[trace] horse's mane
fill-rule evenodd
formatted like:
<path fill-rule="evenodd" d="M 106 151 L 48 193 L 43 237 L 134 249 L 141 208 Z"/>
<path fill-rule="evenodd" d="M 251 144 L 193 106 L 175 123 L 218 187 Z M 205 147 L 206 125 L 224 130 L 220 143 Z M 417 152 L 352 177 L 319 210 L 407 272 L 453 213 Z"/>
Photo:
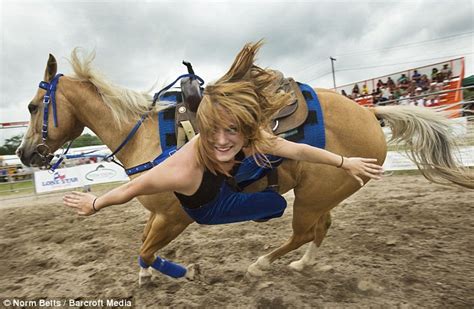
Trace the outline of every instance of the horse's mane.
<path fill-rule="evenodd" d="M 89 82 L 94 85 L 103 101 L 110 109 L 114 118 L 119 125 L 125 123 L 137 120 L 143 113 L 147 112 L 151 104 L 151 97 L 146 93 L 124 88 L 114 84 L 106 79 L 100 72 L 93 68 L 92 63 L 95 57 L 95 51 L 85 55 L 79 55 L 79 48 L 75 48 L 72 52 L 70 62 L 75 75 L 74 78 L 81 81 Z"/>

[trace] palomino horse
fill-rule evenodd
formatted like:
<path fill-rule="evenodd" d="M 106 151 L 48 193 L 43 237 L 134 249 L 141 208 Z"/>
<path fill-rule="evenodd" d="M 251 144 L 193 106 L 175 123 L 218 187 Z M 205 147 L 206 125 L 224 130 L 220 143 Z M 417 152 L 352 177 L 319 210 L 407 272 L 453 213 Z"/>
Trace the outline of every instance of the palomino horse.
<path fill-rule="evenodd" d="M 385 137 L 376 116 L 383 119 L 393 130 L 393 139 L 404 142 L 412 151 L 412 157 L 427 178 L 437 182 L 444 180 L 470 188 L 474 188 L 472 175 L 457 166 L 451 154 L 454 139 L 450 134 L 448 119 L 428 109 L 395 106 L 377 107 L 371 110 L 361 107 L 352 101 L 332 91 L 316 89 L 323 111 L 326 127 L 326 148 L 334 153 L 351 156 L 376 158 L 381 165 L 385 160 L 387 148 Z M 62 76 L 59 81 L 55 95 L 57 127 L 49 115 L 46 119 L 49 129 L 46 137 L 41 135 L 45 91 L 40 88 L 28 106 L 31 116 L 29 128 L 17 153 L 25 165 L 46 165 L 50 159 L 50 154 L 67 142 L 79 136 L 85 127 L 89 128 L 111 149 L 116 149 L 133 126 L 132 120 L 136 120 L 150 106 L 150 98 L 143 94 L 112 85 L 91 67 L 93 56 L 81 60 L 74 50 L 71 61 L 75 73 L 74 77 Z M 310 241 L 308 249 L 301 259 L 290 264 L 291 269 L 300 270 L 305 266 L 314 263 L 316 248 L 320 246 L 330 226 L 330 210 L 359 189 L 360 185 L 343 171 L 329 166 L 285 160 L 279 168 L 279 187 L 282 194 L 294 188 L 293 233 L 287 242 L 271 252 L 258 258 L 247 270 L 252 275 L 260 275 L 274 260 Z M 193 221 L 183 210 L 171 192 L 138 197 L 140 202 L 151 214 L 144 230 L 140 256 L 150 266 L 155 259 L 154 254 L 173 240 Z M 156 115 L 147 118 L 132 140 L 116 156 L 126 168 L 154 159 L 161 151 L 157 119 Z M 50 54 L 44 77 L 44 82 L 51 82 L 58 72 L 55 58 Z M 263 178 L 251 186 L 250 191 L 265 188 L 267 180 Z M 139 282 L 150 277 L 149 271 L 141 268 Z"/>

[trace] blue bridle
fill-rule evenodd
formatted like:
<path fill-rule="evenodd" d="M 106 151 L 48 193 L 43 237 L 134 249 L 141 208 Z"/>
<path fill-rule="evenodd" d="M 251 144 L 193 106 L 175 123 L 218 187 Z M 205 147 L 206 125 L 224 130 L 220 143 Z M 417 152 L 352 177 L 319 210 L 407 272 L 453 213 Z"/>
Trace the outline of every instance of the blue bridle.
<path fill-rule="evenodd" d="M 46 165 L 50 163 L 49 162 L 54 156 L 46 142 L 48 135 L 49 105 L 52 105 L 54 127 L 58 127 L 58 123 L 56 101 L 56 92 L 58 83 L 63 74 L 58 74 L 49 82 L 41 81 L 39 84 L 39 88 L 46 90 L 43 100 L 44 107 L 42 131 L 42 143 L 37 146 L 37 152 L 42 158 Z M 140 120 L 135 125 L 124 140 L 113 153 L 104 158 L 105 161 L 111 161 L 125 168 L 114 159 L 115 155 L 130 141 L 158 101 L 160 100 L 161 96 L 181 79 L 186 77 L 198 80 L 201 87 L 204 83 L 204 79 L 194 74 L 190 73 L 181 75 L 174 81 L 162 89 L 154 95 L 152 104 L 149 111 L 141 116 Z M 52 171 L 58 168 L 58 167 L 64 159 L 71 146 L 72 142 L 71 141 L 62 155 L 59 155 L 59 160 L 52 165 L 50 169 Z M 155 161 L 150 161 L 135 167 L 131 169 L 141 168 L 141 167 L 149 164 Z"/>
<path fill-rule="evenodd" d="M 39 84 L 39 88 L 46 90 L 46 94 L 45 94 L 43 99 L 44 109 L 43 119 L 42 136 L 42 141 L 44 144 L 47 138 L 48 130 L 49 106 L 52 105 L 54 125 L 56 127 L 58 127 L 57 113 L 56 102 L 56 95 L 55 97 L 58 82 L 60 78 L 64 74 L 58 74 L 49 82 L 41 81 Z"/>
<path fill-rule="evenodd" d="M 49 105 L 52 105 L 54 126 L 58 128 L 58 120 L 56 104 L 56 90 L 60 79 L 63 74 L 58 74 L 49 82 L 41 81 L 39 84 L 39 88 L 46 90 L 43 100 L 43 126 L 41 132 L 41 137 L 42 143 L 35 147 L 38 153 L 46 164 L 49 164 L 49 159 L 53 158 L 54 156 L 46 142 L 48 135 Z M 192 79 L 198 79 L 200 87 L 204 84 L 204 80 L 193 73 L 190 73 L 181 75 L 168 85 L 153 95 L 153 103 L 147 113 L 143 114 L 122 143 L 109 155 L 103 159 L 108 162 L 113 161 L 124 168 L 126 168 L 115 160 L 115 155 L 130 141 L 154 107 L 164 93 L 176 84 L 180 79 L 188 77 Z M 154 161 L 147 162 L 126 170 L 130 170 L 130 175 L 139 172 L 144 168 L 149 169 L 148 165 L 154 166 L 157 157 Z M 64 152 L 59 156 L 59 160 L 51 166 L 50 170 L 55 171 L 64 159 L 71 146 L 72 142 L 71 141 Z"/>
<path fill-rule="evenodd" d="M 37 146 L 37 152 L 42 158 L 45 164 L 49 164 L 49 162 L 54 156 L 46 142 L 48 135 L 49 106 L 52 105 L 53 119 L 54 127 L 58 127 L 58 123 L 56 101 L 56 92 L 58 83 L 60 78 L 64 74 L 58 74 L 49 82 L 41 81 L 39 84 L 39 88 L 46 90 L 43 100 L 43 114 L 42 137 L 42 143 Z M 71 141 L 68 146 L 65 152 L 60 157 L 58 161 L 51 167 L 51 171 L 53 171 L 60 165 L 64 158 L 64 156 L 70 148 L 72 141 Z"/>

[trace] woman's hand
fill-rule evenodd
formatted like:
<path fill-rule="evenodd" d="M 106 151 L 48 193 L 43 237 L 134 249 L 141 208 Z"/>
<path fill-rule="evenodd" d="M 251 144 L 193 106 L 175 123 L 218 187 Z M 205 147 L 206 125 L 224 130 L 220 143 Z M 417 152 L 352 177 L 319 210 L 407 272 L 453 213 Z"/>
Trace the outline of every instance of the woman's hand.
<path fill-rule="evenodd" d="M 360 176 L 366 176 L 372 179 L 376 179 L 377 180 L 381 179 L 382 174 L 384 171 L 382 166 L 372 163 L 377 161 L 377 159 L 362 158 L 356 157 L 352 157 L 350 158 L 344 158 L 344 163 L 343 161 L 342 167 L 346 172 L 357 180 L 362 187 L 364 183 Z"/>
<path fill-rule="evenodd" d="M 89 193 L 85 193 L 74 191 L 67 194 L 63 197 L 63 203 L 67 206 L 76 210 L 79 215 L 88 216 L 93 214 L 97 211 L 93 207 L 94 201 L 97 197 Z"/>

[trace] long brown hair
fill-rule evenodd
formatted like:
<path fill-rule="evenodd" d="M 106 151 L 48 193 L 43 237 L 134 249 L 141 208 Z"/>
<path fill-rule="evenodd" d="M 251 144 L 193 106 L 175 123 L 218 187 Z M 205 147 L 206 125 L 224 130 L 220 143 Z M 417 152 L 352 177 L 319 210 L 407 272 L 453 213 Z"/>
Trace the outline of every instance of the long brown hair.
<path fill-rule="evenodd" d="M 197 114 L 197 123 L 200 133 L 200 137 L 197 146 L 198 161 L 213 173 L 229 174 L 221 166 L 214 155 L 214 146 L 213 141 L 215 129 L 221 126 L 223 113 L 232 119 L 238 130 L 244 137 L 246 143 L 245 147 L 249 149 L 259 165 L 270 165 L 269 161 L 263 153 L 263 149 L 270 149 L 273 139 L 264 137 L 262 130 L 270 132 L 270 122 L 273 115 L 291 101 L 291 95 L 276 91 L 278 87 L 277 81 L 281 78 L 273 71 L 260 68 L 254 64 L 256 54 L 263 43 L 261 40 L 255 43 L 247 43 L 237 56 L 228 72 L 215 83 L 206 87 Z"/>

